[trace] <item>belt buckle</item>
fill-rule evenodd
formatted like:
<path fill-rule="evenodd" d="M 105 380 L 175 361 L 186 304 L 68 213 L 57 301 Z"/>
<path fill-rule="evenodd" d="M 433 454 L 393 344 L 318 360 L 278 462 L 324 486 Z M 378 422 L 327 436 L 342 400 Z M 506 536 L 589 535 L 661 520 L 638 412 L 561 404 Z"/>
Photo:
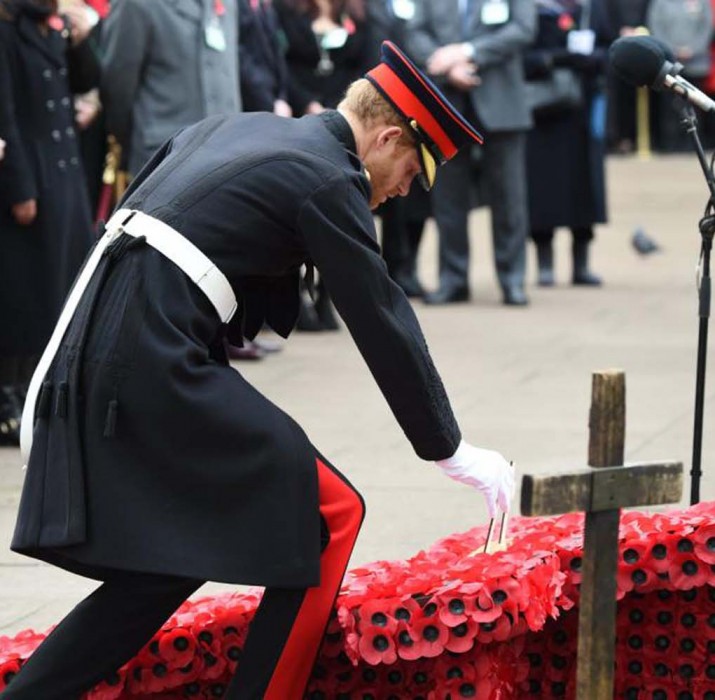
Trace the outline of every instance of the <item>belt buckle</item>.
<path fill-rule="evenodd" d="M 107 244 L 110 244 L 125 232 L 122 224 L 121 224 L 115 228 L 107 230 L 105 234 L 106 238 Z"/>

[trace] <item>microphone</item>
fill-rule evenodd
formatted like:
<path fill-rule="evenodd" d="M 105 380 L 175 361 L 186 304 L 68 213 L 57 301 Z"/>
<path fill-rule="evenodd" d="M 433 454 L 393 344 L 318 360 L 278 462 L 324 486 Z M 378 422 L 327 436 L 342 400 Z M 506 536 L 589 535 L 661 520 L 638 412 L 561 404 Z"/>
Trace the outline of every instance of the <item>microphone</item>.
<path fill-rule="evenodd" d="M 684 67 L 676 61 L 670 48 L 663 42 L 651 36 L 633 36 L 619 38 L 609 48 L 609 59 L 613 72 L 626 82 L 636 86 L 646 86 L 657 91 L 670 90 L 687 100 L 705 112 L 715 111 L 715 101 L 678 74 Z"/>

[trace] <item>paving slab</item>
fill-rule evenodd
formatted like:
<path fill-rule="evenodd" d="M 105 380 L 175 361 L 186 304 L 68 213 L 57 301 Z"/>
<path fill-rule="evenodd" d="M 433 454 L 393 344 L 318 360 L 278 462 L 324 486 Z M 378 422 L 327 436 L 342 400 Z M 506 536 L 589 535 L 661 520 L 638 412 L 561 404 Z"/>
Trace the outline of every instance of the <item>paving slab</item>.
<path fill-rule="evenodd" d="M 690 156 L 669 156 L 645 161 L 634 158 L 611 158 L 607 164 L 611 223 L 598 228 L 592 267 L 606 279 L 603 289 L 574 288 L 569 284 L 570 235 L 560 231 L 556 237 L 557 285 L 553 290 L 536 288 L 533 250 L 529 259 L 529 309 L 506 308 L 501 305 L 493 271 L 488 212 L 473 212 L 470 222 L 472 301 L 439 309 L 414 303 L 435 361 L 445 382 L 464 435 L 472 443 L 497 449 L 516 462 L 521 472 L 537 473 L 585 465 L 592 371 L 607 368 L 623 368 L 627 377 L 627 461 L 679 459 L 690 469 L 698 321 L 695 270 L 701 244 L 697 226 L 708 195 L 696 159 Z M 251 382 L 302 424 L 315 444 L 349 477 L 367 499 L 367 517 L 351 563 L 408 557 L 443 536 L 484 523 L 487 514 L 479 494 L 442 476 L 434 466 L 415 457 L 345 329 L 334 334 L 293 334 L 281 354 L 260 362 L 235 365 Z M 0 449 L 0 636 L 29 628 L 43 630 L 53 624 L 98 584 L 8 552 L 23 477 L 18 449 Z M 715 383 L 709 381 L 706 394 L 702 500 L 715 499 L 715 440 L 708 428 L 715 420 Z M 436 233 L 430 223 L 420 253 L 419 268 L 426 286 L 434 287 L 436 279 Z M 641 226 L 663 247 L 659 254 L 642 257 L 630 245 L 634 227 Z M 231 588 L 208 583 L 199 594 Z M 713 350 L 709 351 L 709 375 L 715 372 Z"/>

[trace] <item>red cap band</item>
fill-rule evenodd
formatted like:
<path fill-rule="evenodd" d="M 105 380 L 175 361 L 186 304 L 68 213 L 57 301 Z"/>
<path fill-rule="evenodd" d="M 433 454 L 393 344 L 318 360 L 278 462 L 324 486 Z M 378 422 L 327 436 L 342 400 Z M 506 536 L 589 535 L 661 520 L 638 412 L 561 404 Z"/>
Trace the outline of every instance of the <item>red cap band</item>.
<path fill-rule="evenodd" d="M 434 117 L 397 75 L 387 64 L 381 63 L 366 74 L 379 85 L 401 113 L 408 118 L 414 118 L 422 129 L 432 140 L 447 160 L 451 159 L 457 152 L 457 148 Z"/>

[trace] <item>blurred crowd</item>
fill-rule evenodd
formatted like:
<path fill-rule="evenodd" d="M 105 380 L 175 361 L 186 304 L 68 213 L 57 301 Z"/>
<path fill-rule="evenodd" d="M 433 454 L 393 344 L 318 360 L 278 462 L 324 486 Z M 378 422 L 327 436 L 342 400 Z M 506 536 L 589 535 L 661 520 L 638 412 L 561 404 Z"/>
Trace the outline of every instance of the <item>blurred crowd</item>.
<path fill-rule="evenodd" d="M 0 357 L 0 443 L 15 444 L 26 384 L 59 314 L 63 300 L 96 233 L 134 177 L 175 132 L 213 114 L 266 110 L 288 119 L 335 108 L 349 84 L 377 62 L 383 40 L 393 40 L 433 76 L 445 95 L 484 134 L 484 145 L 456 157 L 442 169 L 430 194 L 415 187 L 408 197 L 387 201 L 377 211 L 384 259 L 391 275 L 408 296 L 436 306 L 470 299 L 468 214 L 475 207 L 489 207 L 496 277 L 505 307 L 527 307 L 527 257 L 534 250 L 538 286 L 556 286 L 553 237 L 562 228 L 572 239 L 571 284 L 598 287 L 602 282 L 588 260 L 596 225 L 608 220 L 603 160 L 608 152 L 627 154 L 635 150 L 639 129 L 647 131 L 654 150 L 675 151 L 689 148 L 667 94 L 640 94 L 608 75 L 608 46 L 620 36 L 649 32 L 671 46 L 685 77 L 709 94 L 715 94 L 712 0 L 0 0 Z M 319 279 L 304 279 L 298 330 L 323 331 L 339 329 L 328 292 Z M 439 286 L 427 292 L 418 277 L 416 262 L 424 224 L 432 216 L 439 232 Z M 281 347 L 265 336 L 228 350 L 235 359 L 258 359 Z M 705 143 L 715 142 L 715 126 L 703 120 Z"/>

